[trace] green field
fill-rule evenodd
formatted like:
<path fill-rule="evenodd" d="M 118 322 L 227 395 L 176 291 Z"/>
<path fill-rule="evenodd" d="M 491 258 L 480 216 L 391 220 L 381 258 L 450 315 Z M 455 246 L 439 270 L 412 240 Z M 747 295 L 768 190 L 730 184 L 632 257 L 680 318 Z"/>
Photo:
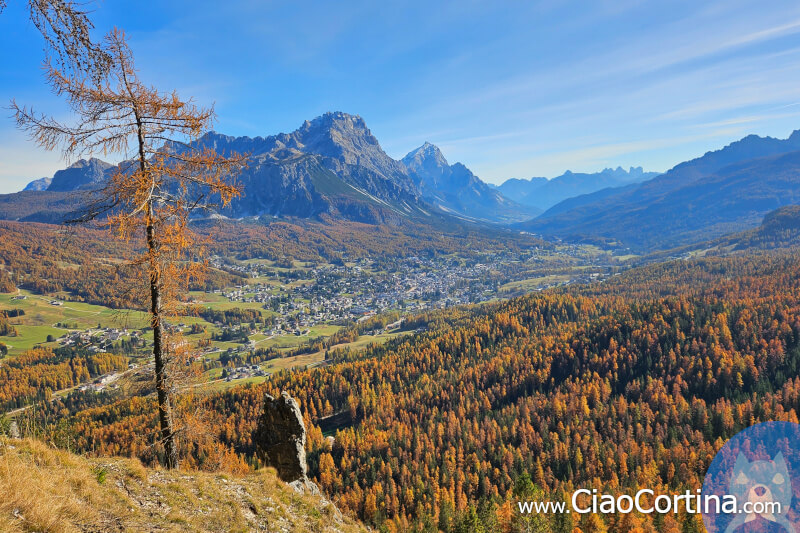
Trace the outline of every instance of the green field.
<path fill-rule="evenodd" d="M 115 310 L 107 307 L 77 302 L 64 301 L 62 305 L 54 305 L 50 303 L 54 298 L 32 294 L 28 291 L 21 290 L 13 294 L 0 294 L 0 310 L 23 309 L 25 315 L 8 319 L 18 332 L 17 336 L 0 336 L 0 341 L 7 345 L 11 356 L 21 353 L 39 344 L 45 344 L 48 335 L 52 335 L 56 338 L 71 330 L 82 330 L 99 326 L 115 328 L 141 328 L 147 324 L 147 317 L 143 312 L 128 310 Z M 13 298 L 20 295 L 28 297 L 23 300 Z M 55 327 L 59 323 L 68 327 Z"/>
<path fill-rule="evenodd" d="M 146 313 L 129 310 L 116 310 L 103 306 L 59 300 L 63 305 L 52 305 L 54 298 L 33 294 L 28 291 L 20 291 L 16 294 L 0 294 L 0 310 L 23 309 L 25 315 L 8 319 L 18 332 L 16 336 L 1 336 L 0 341 L 9 347 L 9 356 L 15 356 L 38 345 L 54 347 L 58 346 L 57 342 L 46 343 L 48 335 L 58 338 L 70 331 L 82 331 L 95 328 L 117 328 L 139 329 L 147 325 L 148 319 Z M 288 334 L 269 337 L 260 332 L 250 336 L 256 348 L 274 348 L 280 350 L 292 350 L 315 338 L 327 337 L 339 330 L 341 326 L 320 324 L 309 328 L 303 335 Z M 197 304 L 219 310 L 245 308 L 258 310 L 265 316 L 274 315 L 272 311 L 264 310 L 261 303 L 231 301 L 220 294 L 200 292 L 193 292 L 189 295 Z M 264 363 L 263 368 L 271 373 L 281 369 L 320 363 L 324 357 L 324 352 L 277 359 Z M 193 346 L 202 338 L 219 332 L 219 328 L 199 317 L 191 316 L 182 316 L 170 321 L 176 324 L 199 324 L 205 328 L 205 333 L 185 335 Z M 217 350 L 206 355 L 206 359 L 213 360 L 229 349 L 238 350 L 242 345 L 237 342 L 211 341 L 212 346 Z M 376 341 L 384 340 L 373 337 L 364 337 L 350 346 L 357 348 Z M 221 370 L 215 369 L 208 373 L 209 379 L 215 379 Z M 13 299 L 18 295 L 26 296 L 24 300 Z M 224 384 L 240 384 L 241 380 Z M 145 334 L 145 339 L 151 341 L 152 337 Z M 257 381 L 264 378 L 252 378 Z"/>
<path fill-rule="evenodd" d="M 45 296 L 36 295 L 21 289 L 17 294 L 0 294 L 0 309 L 4 310 L 13 309 L 20 309 L 25 310 L 24 323 L 30 325 L 52 325 L 59 322 L 77 323 L 77 329 L 96 327 L 98 323 L 108 324 L 109 327 L 118 327 L 139 328 L 146 324 L 146 318 L 143 312 L 128 310 L 115 310 L 107 307 L 79 302 L 63 301 L 63 305 L 58 306 L 50 304 L 53 298 Z M 28 296 L 25 300 L 13 300 L 16 295 Z"/>

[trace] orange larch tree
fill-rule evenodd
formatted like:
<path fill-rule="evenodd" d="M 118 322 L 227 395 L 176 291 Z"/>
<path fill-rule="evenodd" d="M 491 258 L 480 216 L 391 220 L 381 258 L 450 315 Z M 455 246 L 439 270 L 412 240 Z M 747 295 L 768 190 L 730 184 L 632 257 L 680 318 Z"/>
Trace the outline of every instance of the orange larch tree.
<path fill-rule="evenodd" d="M 247 157 L 236 154 L 219 154 L 198 140 L 211 127 L 214 117 L 213 109 L 200 108 L 191 101 L 181 100 L 175 92 L 163 93 L 140 82 L 123 32 L 115 29 L 104 38 L 103 47 L 112 59 L 112 66 L 99 82 L 94 71 L 63 71 L 49 63 L 46 67 L 48 81 L 57 95 L 65 97 L 77 118 L 74 124 L 66 124 L 12 103 L 18 125 L 29 132 L 34 140 L 47 149 L 62 149 L 65 159 L 93 153 L 122 154 L 127 159 L 117 167 L 102 189 L 94 192 L 90 203 L 72 222 L 97 221 L 123 240 L 139 239 L 146 251 L 133 262 L 145 276 L 143 299 L 147 299 L 154 337 L 153 350 L 161 439 L 165 454 L 165 467 L 178 467 L 175 425 L 173 419 L 173 394 L 177 386 L 171 378 L 170 362 L 185 354 L 186 344 L 170 337 L 165 318 L 174 313 L 179 293 L 186 288 L 190 280 L 202 274 L 203 263 L 196 260 L 196 244 L 188 225 L 191 214 L 197 210 L 226 205 L 241 192 L 229 179 L 241 169 Z"/>

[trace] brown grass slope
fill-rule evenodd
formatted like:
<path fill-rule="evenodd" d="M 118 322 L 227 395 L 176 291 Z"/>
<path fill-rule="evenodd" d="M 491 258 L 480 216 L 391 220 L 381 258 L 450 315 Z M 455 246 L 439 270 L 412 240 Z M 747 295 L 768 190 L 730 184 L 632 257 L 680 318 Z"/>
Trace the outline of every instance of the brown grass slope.
<path fill-rule="evenodd" d="M 364 526 L 340 514 L 335 507 L 320 497 L 299 494 L 278 479 L 271 469 L 239 477 L 230 475 L 145 469 L 137 460 L 118 458 L 85 458 L 52 448 L 37 440 L 3 440 L 0 445 L 0 530 L 4 533 L 29 532 L 245 532 L 256 531 L 279 532 L 348 532 L 367 531 Z"/>

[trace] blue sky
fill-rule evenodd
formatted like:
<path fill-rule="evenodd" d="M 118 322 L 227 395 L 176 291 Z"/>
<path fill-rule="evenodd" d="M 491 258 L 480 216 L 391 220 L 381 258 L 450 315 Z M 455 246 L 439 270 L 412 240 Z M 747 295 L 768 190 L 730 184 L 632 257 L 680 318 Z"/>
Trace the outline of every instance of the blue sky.
<path fill-rule="evenodd" d="M 567 169 L 593 172 L 608 166 L 642 165 L 649 170 L 662 170 L 751 133 L 784 137 L 800 127 L 800 5 L 799 1 L 657 1 L 423 2 L 357 1 L 323 2 L 213 1 L 137 1 L 104 0 L 91 6 L 98 35 L 117 24 L 128 32 L 142 80 L 216 106 L 218 131 L 233 135 L 267 135 L 295 129 L 305 120 L 332 109 L 362 115 L 387 152 L 397 159 L 426 140 L 439 145 L 450 162 L 461 161 L 486 181 L 498 183 L 510 177 L 555 176 Z M 42 83 L 43 41 L 25 16 L 23 0 L 12 0 L 0 19 L 0 104 L 15 99 L 66 118 L 65 108 Z M 58 154 L 44 152 L 16 131 L 7 111 L 0 118 L 0 193 L 19 190 L 31 179 L 51 174 L 64 165 Z"/>

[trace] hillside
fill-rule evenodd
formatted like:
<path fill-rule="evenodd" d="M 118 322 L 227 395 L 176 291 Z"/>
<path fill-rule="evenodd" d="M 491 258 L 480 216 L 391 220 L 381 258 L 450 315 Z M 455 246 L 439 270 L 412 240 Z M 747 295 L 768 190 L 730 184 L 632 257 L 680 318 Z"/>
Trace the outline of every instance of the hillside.
<path fill-rule="evenodd" d="M 773 249 L 800 245 L 800 205 L 789 205 L 768 213 L 764 218 L 760 226 L 755 229 L 738 236 L 736 245 L 738 249 L 757 247 Z"/>
<path fill-rule="evenodd" d="M 711 241 L 681 248 L 677 252 L 701 253 L 706 254 L 739 252 L 753 250 L 775 250 L 800 246 L 800 205 L 789 205 L 770 212 L 765 215 L 760 225 L 753 229 L 732 233 Z M 676 250 L 672 250 L 664 253 L 675 254 Z"/>
<path fill-rule="evenodd" d="M 59 224 L 68 219 L 78 206 L 87 204 L 89 199 L 86 192 L 77 191 L 71 192 L 62 191 L 34 190 L 27 190 L 16 193 L 0 195 L 0 220 L 8 220 L 26 222 L 37 222 Z"/>
<path fill-rule="evenodd" d="M 0 444 L 0 530 L 6 533 L 38 531 L 51 533 L 88 532 L 96 533 L 157 531 L 176 532 L 268 531 L 273 532 L 352 532 L 367 531 L 366 527 L 343 515 L 323 497 L 299 494 L 279 480 L 271 470 L 245 475 L 183 471 L 179 472 L 147 469 L 136 459 L 112 458 L 88 459 L 49 447 L 40 441 L 3 439 Z"/>
<path fill-rule="evenodd" d="M 619 242 L 638 250 L 665 249 L 715 238 L 724 234 L 755 227 L 766 213 L 787 204 L 796 203 L 800 195 L 800 132 L 795 132 L 786 140 L 751 135 L 702 157 L 678 165 L 666 173 L 636 186 L 630 185 L 617 190 L 608 189 L 565 201 L 564 205 L 556 205 L 536 219 L 519 226 L 529 231 L 566 238 L 597 238 Z"/>

